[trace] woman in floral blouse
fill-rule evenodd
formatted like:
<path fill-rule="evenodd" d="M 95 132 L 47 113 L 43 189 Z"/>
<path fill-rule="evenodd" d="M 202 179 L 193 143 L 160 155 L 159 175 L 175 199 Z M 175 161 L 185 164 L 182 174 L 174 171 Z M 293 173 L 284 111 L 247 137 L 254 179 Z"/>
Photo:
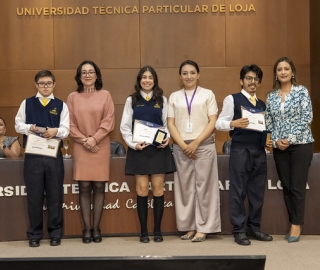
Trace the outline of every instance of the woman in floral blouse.
<path fill-rule="evenodd" d="M 267 129 L 272 132 L 273 152 L 277 170 L 283 188 L 284 198 L 288 213 L 291 227 L 285 238 L 289 243 L 298 242 L 302 230 L 301 227 L 304 222 L 304 217 L 306 186 L 308 178 L 308 173 L 313 154 L 312 144 L 314 141 L 311 131 L 310 126 L 313 116 L 311 101 L 306 87 L 298 84 L 296 80 L 296 70 L 292 61 L 286 57 L 282 57 L 277 60 L 274 66 L 273 90 L 269 92 L 267 98 L 266 121 Z"/>

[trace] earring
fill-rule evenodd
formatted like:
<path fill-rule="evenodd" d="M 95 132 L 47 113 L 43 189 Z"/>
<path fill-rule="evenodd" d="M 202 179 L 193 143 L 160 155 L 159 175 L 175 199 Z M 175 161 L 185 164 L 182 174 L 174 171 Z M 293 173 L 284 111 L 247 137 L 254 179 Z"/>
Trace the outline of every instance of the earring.
<path fill-rule="evenodd" d="M 294 75 L 292 75 L 292 78 L 294 78 Z"/>
<path fill-rule="evenodd" d="M 277 75 L 275 79 L 278 80 Z"/>

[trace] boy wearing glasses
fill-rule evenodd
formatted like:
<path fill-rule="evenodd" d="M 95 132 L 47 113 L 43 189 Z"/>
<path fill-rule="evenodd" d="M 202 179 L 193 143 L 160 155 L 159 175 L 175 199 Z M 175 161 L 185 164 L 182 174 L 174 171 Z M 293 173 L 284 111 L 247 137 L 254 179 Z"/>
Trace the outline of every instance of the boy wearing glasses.
<path fill-rule="evenodd" d="M 229 170 L 230 188 L 229 192 L 230 212 L 230 219 L 233 226 L 233 233 L 236 243 L 240 245 L 251 245 L 250 238 L 262 241 L 273 241 L 273 237 L 260 231 L 260 225 L 267 172 L 267 165 L 265 148 L 262 144 L 262 132 L 245 129 L 249 123 L 248 118 L 242 118 L 241 111 L 241 106 L 252 108 L 265 111 L 266 107 L 265 103 L 256 97 L 256 91 L 262 81 L 263 71 L 255 64 L 243 67 L 240 72 L 240 84 L 242 88 L 241 92 L 227 96 L 223 102 L 223 108 L 216 123 L 217 130 L 228 131 L 232 140 L 230 153 L 229 166 Z M 249 210 L 247 215 L 244 201 L 248 196 Z M 272 147 L 271 141 L 268 141 L 267 147 Z"/>
<path fill-rule="evenodd" d="M 39 155 L 25 154 L 24 167 L 24 179 L 27 191 L 28 212 L 30 224 L 27 233 L 30 247 L 38 247 L 43 236 L 43 211 L 44 193 L 46 196 L 48 219 L 47 226 L 50 237 L 50 245 L 55 246 L 60 245 L 61 241 L 63 224 L 63 211 L 62 207 L 63 199 L 63 190 L 64 168 L 61 150 L 58 148 L 57 158 Z M 23 134 L 23 146 L 25 149 L 28 131 L 39 133 L 45 138 L 50 139 L 54 137 L 61 139 L 67 137 L 69 133 L 69 112 L 66 104 L 62 101 L 54 97 L 53 92 L 55 85 L 55 77 L 49 70 L 40 70 L 35 77 L 35 85 L 38 91 L 36 95 L 26 99 L 21 104 L 15 119 L 15 126 L 16 132 Z"/>

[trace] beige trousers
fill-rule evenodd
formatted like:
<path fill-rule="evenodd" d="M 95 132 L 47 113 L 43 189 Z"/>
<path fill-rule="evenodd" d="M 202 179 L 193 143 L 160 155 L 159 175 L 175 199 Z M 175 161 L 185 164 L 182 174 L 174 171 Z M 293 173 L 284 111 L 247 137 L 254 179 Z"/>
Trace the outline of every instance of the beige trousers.
<path fill-rule="evenodd" d="M 176 144 L 173 145 L 173 153 L 177 169 L 174 175 L 174 191 L 176 218 L 177 227 L 179 231 L 188 231 L 195 230 L 204 233 L 208 233 L 221 232 L 220 205 L 220 199 L 218 177 L 216 148 L 212 138 L 209 138 L 202 143 L 196 151 L 197 159 L 193 161 L 184 155 L 180 147 Z"/>

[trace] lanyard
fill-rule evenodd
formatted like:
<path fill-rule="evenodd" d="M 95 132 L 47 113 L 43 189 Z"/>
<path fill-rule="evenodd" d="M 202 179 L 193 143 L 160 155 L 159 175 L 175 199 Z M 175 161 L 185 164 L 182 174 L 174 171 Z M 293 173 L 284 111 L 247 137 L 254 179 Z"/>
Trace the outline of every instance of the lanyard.
<path fill-rule="evenodd" d="M 197 90 L 197 87 L 196 87 L 193 94 L 191 100 L 189 105 L 189 102 L 185 91 L 185 95 L 187 106 L 189 117 L 190 119 L 191 109 L 191 105 Z"/>

